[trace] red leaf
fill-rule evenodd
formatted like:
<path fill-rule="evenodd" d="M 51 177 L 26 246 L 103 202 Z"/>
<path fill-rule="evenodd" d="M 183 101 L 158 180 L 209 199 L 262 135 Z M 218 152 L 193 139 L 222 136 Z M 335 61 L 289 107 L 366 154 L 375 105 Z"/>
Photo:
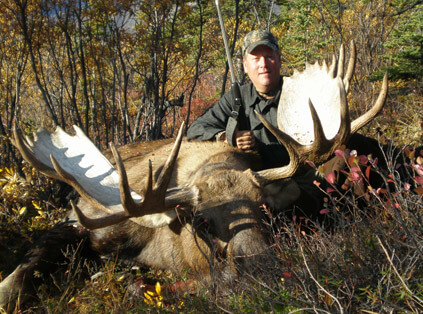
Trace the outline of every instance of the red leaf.
<path fill-rule="evenodd" d="M 349 165 L 353 165 L 355 162 L 355 158 L 356 160 L 355 156 L 350 156 L 348 159 L 348 163 Z"/>
<path fill-rule="evenodd" d="M 351 170 L 351 172 L 355 172 L 356 173 L 361 172 L 361 169 L 358 167 L 352 167 Z"/>
<path fill-rule="evenodd" d="M 322 209 L 320 212 L 320 214 L 327 214 L 331 212 L 327 209 Z"/>
<path fill-rule="evenodd" d="M 368 166 L 365 171 L 365 175 L 368 180 L 370 176 L 371 166 Z"/>
<path fill-rule="evenodd" d="M 414 169 L 417 173 L 418 175 L 423 176 L 423 167 L 420 165 L 414 165 Z"/>
<path fill-rule="evenodd" d="M 282 276 L 286 278 L 291 278 L 292 276 L 292 274 L 288 272 L 284 272 L 283 271 Z"/>
<path fill-rule="evenodd" d="M 338 150 L 334 150 L 336 151 L 334 152 L 336 156 L 341 157 L 339 158 L 344 158 L 345 154 L 344 151 L 337 149 Z"/>
<path fill-rule="evenodd" d="M 359 158 L 362 165 L 366 165 L 368 163 L 368 159 L 367 156 L 363 155 L 360 155 Z"/>
<path fill-rule="evenodd" d="M 361 181 L 361 177 L 359 173 L 357 172 L 352 172 L 351 174 L 353 182 L 359 182 Z"/>
<path fill-rule="evenodd" d="M 419 176 L 416 176 L 414 179 L 418 184 L 423 185 L 423 177 Z"/>
<path fill-rule="evenodd" d="M 386 194 L 387 190 L 382 188 L 378 188 L 377 190 L 377 194 Z"/>
<path fill-rule="evenodd" d="M 327 181 L 331 184 L 335 184 L 335 174 L 336 173 L 332 172 L 328 174 L 326 178 Z"/>
<path fill-rule="evenodd" d="M 330 187 L 326 189 L 326 192 L 330 194 L 330 193 L 335 192 L 336 192 L 336 190 L 332 188 L 331 189 Z"/>

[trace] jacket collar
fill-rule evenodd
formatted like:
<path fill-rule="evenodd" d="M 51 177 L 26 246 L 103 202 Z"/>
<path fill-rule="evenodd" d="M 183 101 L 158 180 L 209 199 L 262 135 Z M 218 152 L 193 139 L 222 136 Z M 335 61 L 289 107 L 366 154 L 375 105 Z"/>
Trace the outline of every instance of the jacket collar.
<path fill-rule="evenodd" d="M 279 101 L 281 93 L 283 80 L 281 76 L 280 82 L 280 86 L 278 91 L 273 99 L 266 99 L 259 95 L 252 83 L 248 85 L 250 85 L 250 89 L 245 95 L 247 96 L 243 99 L 245 106 L 249 108 L 250 116 L 250 126 L 252 130 L 263 127 L 263 125 L 256 115 L 252 111 L 255 109 L 260 113 L 273 125 L 277 127 L 277 116 L 276 112 L 268 114 L 271 111 L 276 111 Z"/>
<path fill-rule="evenodd" d="M 266 99 L 258 94 L 258 93 L 255 87 L 251 82 L 249 85 L 249 91 L 246 95 L 245 99 L 243 99 L 245 106 L 252 107 L 258 104 L 258 108 L 259 112 L 265 112 L 267 108 L 267 107 L 277 105 L 278 104 L 281 93 L 283 82 L 283 77 L 281 75 L 280 79 L 280 82 L 278 90 L 274 98 L 272 99 Z"/>

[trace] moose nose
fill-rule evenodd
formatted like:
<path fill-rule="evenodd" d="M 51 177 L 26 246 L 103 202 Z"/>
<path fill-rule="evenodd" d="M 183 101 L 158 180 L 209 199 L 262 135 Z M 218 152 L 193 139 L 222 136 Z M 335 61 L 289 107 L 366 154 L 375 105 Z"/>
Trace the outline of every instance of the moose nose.
<path fill-rule="evenodd" d="M 267 273 L 269 269 L 274 267 L 277 260 L 269 246 L 269 245 L 257 228 L 253 228 L 240 231 L 230 240 L 229 245 L 230 253 L 233 257 L 234 268 L 240 273 L 248 273 L 255 276 L 258 275 L 261 277 Z"/>

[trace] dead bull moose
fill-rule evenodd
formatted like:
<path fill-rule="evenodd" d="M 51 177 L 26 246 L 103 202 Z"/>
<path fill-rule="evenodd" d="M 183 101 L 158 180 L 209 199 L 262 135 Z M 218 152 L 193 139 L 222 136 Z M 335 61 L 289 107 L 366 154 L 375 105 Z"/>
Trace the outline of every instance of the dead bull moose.
<path fill-rule="evenodd" d="M 290 178 L 307 166 L 307 159 L 317 164 L 324 163 L 331 157 L 335 149 L 346 142 L 349 136 L 374 118 L 382 108 L 386 98 L 387 75 L 379 96 L 371 110 L 350 123 L 346 96 L 355 65 L 355 48 L 352 42 L 348 70 L 344 73 L 344 51 L 341 47 L 338 63 L 334 57 L 331 66 L 315 64 L 307 66 L 305 71 L 285 79 L 278 111 L 279 130 L 263 120 L 263 122 L 287 148 L 290 158 L 289 164 L 275 169 L 257 169 L 257 156 L 253 153 L 245 153 L 220 142 L 184 142 L 180 131 L 174 145 L 168 145 L 150 154 L 123 162 L 115 147 L 111 146 L 116 163 L 116 170 L 110 163 L 77 127 L 75 136 L 70 136 L 59 128 L 53 133 L 43 130 L 38 131 L 33 140 L 23 138 L 15 129 L 15 143 L 25 160 L 47 176 L 64 181 L 74 187 L 81 197 L 77 205 L 72 204 L 73 210 L 62 223 L 30 250 L 23 263 L 0 284 L 0 305 L 5 308 L 19 297 L 23 298 L 37 282 L 33 271 L 49 274 L 50 267 L 65 246 L 75 240 L 86 239 L 86 245 L 99 255 L 117 254 L 119 258 L 130 259 L 138 263 L 183 273 L 187 270 L 195 278 L 210 278 L 214 267 L 227 278 L 233 278 L 244 272 L 251 272 L 255 269 L 266 269 L 274 258 L 262 230 L 261 203 L 279 204 L 285 200 L 282 188 L 276 188 L 281 180 Z"/>

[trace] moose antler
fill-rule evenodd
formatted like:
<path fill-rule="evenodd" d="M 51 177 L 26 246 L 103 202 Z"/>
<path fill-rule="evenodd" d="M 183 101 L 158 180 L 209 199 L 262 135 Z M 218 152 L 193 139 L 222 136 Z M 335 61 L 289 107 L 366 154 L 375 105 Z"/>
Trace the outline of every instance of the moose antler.
<path fill-rule="evenodd" d="M 101 210 L 97 213 L 101 216 L 92 219 L 85 216 L 79 208 L 72 203 L 73 208 L 81 224 L 90 229 L 101 228 L 130 219 L 139 224 L 150 227 L 157 227 L 168 224 L 176 218 L 175 210 L 169 210 L 185 199 L 194 199 L 187 196 L 191 191 L 181 189 L 168 192 L 167 189 L 172 173 L 182 140 L 183 125 L 182 124 L 170 155 L 153 189 L 152 167 L 150 162 L 149 173 L 146 183 L 147 188 L 143 198 L 130 189 L 122 160 L 113 144 L 111 148 L 117 165 L 118 172 L 78 127 L 74 126 L 76 136 L 71 136 L 58 127 L 53 134 L 44 129 L 40 129 L 34 136 L 34 143 L 29 139 L 24 139 L 16 125 L 14 131 L 15 144 L 21 152 L 23 157 L 35 168 L 48 176 L 61 180 L 74 187 L 85 200 L 95 208 Z"/>
<path fill-rule="evenodd" d="M 283 167 L 261 171 L 256 174 L 266 182 L 293 176 L 308 159 L 318 165 L 328 160 L 339 146 L 346 143 L 348 137 L 373 119 L 381 110 L 386 99 L 388 86 L 388 78 L 385 74 L 380 94 L 372 108 L 351 123 L 346 96 L 353 73 L 355 62 L 355 46 L 352 41 L 350 51 L 350 58 L 347 71 L 344 77 L 344 48 L 341 44 L 338 67 L 334 56 L 330 69 L 324 61 L 322 66 L 316 62 L 314 65 L 306 64 L 306 70 L 301 73 L 295 71 L 292 77 L 284 79 L 284 83 L 278 107 L 278 125 L 279 129 L 274 127 L 256 112 L 262 122 L 278 139 L 287 149 L 290 159 L 289 165 Z"/>

